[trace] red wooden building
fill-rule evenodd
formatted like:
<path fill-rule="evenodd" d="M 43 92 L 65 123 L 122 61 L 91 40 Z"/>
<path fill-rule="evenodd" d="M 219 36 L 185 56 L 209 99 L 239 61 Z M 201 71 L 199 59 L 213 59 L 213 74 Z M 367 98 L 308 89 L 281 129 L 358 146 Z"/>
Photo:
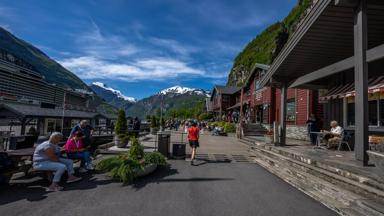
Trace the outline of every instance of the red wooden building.
<path fill-rule="evenodd" d="M 279 124 L 280 109 L 279 111 L 281 96 L 280 90 L 273 87 L 266 87 L 260 88 L 260 79 L 264 76 L 265 72 L 269 69 L 269 65 L 255 64 L 254 68 L 241 89 L 232 92 L 232 96 L 226 96 L 229 98 L 230 106 L 227 104 L 221 108 L 222 114 L 231 116 L 231 112 L 243 112 L 243 120 L 248 124 L 260 124 L 269 129 L 270 129 L 275 121 Z M 307 139 L 307 129 L 306 122 L 311 113 L 314 113 L 321 121 L 322 117 L 322 107 L 318 102 L 318 92 L 314 90 L 294 89 L 288 89 L 287 94 L 287 137 L 299 139 Z M 220 100 L 216 94 L 212 94 L 211 102 L 220 101 Z"/>

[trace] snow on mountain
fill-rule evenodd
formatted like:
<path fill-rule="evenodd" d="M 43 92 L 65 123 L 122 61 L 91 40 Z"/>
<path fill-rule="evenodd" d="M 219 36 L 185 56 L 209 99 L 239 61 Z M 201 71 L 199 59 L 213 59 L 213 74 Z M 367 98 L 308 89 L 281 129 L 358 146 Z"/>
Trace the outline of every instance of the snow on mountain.
<path fill-rule="evenodd" d="M 134 103 L 138 101 L 135 98 L 126 96 L 125 95 L 121 93 L 121 91 L 113 89 L 114 88 L 109 87 L 105 84 L 100 82 L 93 82 L 92 85 L 94 85 L 104 89 L 110 91 L 116 95 L 116 96 L 125 100 L 129 102 Z"/>
<path fill-rule="evenodd" d="M 210 94 L 209 92 L 202 89 L 192 88 L 185 87 L 179 86 L 175 86 L 168 88 L 161 91 L 157 94 L 167 95 L 168 94 L 189 94 L 204 95 L 208 97 L 210 96 Z"/>

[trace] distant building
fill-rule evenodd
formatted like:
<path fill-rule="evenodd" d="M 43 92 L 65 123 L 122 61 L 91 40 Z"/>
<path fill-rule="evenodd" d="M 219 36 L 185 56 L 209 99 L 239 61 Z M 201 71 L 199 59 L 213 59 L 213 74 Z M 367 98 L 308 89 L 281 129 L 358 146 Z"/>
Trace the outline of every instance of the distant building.
<path fill-rule="evenodd" d="M 213 88 L 210 100 L 210 105 L 212 112 L 214 112 L 216 116 L 216 118 L 221 118 L 223 114 L 225 114 L 227 109 L 237 102 L 236 101 L 235 93 L 239 92 L 241 89 L 240 87 L 228 86 L 221 86 L 217 85 Z"/>
<path fill-rule="evenodd" d="M 89 102 L 92 96 L 89 92 L 67 89 L 46 82 L 43 76 L 39 73 L 30 65 L 22 60 L 0 49 L 0 131 L 12 130 L 15 135 L 25 134 L 33 126 L 39 134 L 48 134 L 54 131 L 61 131 L 66 132 L 82 119 L 87 119 L 95 126 L 110 122 L 112 116 L 107 116 L 96 112 L 95 108 L 89 106 Z"/>

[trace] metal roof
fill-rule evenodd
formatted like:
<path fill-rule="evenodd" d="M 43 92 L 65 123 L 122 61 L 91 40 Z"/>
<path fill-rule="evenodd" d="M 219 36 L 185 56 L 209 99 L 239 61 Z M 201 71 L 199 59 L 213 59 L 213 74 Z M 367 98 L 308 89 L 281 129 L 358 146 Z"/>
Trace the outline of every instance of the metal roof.
<path fill-rule="evenodd" d="M 240 90 L 242 89 L 240 87 L 232 86 L 220 86 L 216 85 L 215 88 L 216 89 L 218 93 L 225 94 L 233 94 L 239 91 Z"/>
<path fill-rule="evenodd" d="M 18 115 L 18 116 L 27 117 L 61 117 L 63 114 L 63 110 L 59 108 L 52 109 L 46 108 L 40 108 L 40 106 L 24 104 L 10 103 L 0 103 L 0 111 L 3 107 L 3 109 L 9 110 Z M 82 111 L 74 110 L 65 110 L 64 115 L 65 113 L 65 117 L 76 118 L 92 118 L 100 113 Z"/>
<path fill-rule="evenodd" d="M 261 82 L 262 85 L 275 82 L 291 82 L 299 77 L 340 61 L 349 58 L 354 55 L 354 15 L 355 7 L 347 4 L 336 5 L 335 0 L 319 0 L 311 9 L 307 15 L 300 23 L 298 27 L 273 63 Z M 376 0 L 369 0 L 367 5 L 368 33 L 368 49 L 371 49 L 384 43 L 384 1 Z"/>

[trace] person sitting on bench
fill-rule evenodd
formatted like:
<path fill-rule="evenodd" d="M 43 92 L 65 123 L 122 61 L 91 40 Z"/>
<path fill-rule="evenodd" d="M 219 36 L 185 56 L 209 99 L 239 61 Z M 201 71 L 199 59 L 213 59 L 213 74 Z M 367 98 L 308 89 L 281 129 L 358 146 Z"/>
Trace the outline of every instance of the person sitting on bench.
<path fill-rule="evenodd" d="M 327 147 L 330 148 L 336 147 L 340 141 L 341 141 L 344 130 L 341 126 L 338 126 L 338 122 L 336 121 L 331 121 L 330 125 L 331 127 L 330 132 L 324 136 L 324 140 L 327 144 Z"/>
<path fill-rule="evenodd" d="M 87 170 L 94 170 L 93 166 L 90 152 L 85 149 L 84 146 L 82 138 L 84 136 L 82 132 L 81 131 L 77 131 L 73 136 L 73 137 L 68 139 L 64 147 L 67 153 L 68 158 L 71 159 L 77 159 L 81 160 L 81 163 L 79 171 L 81 173 L 87 172 Z"/>
<path fill-rule="evenodd" d="M 59 184 L 61 177 L 66 170 L 68 172 L 68 176 L 67 183 L 75 182 L 81 180 L 81 178 L 74 176 L 73 161 L 69 159 L 60 158 L 61 148 L 57 144 L 62 140 L 63 136 L 60 132 L 53 132 L 50 137 L 48 141 L 44 142 L 36 147 L 33 156 L 33 167 L 35 170 L 50 171 L 54 171 L 54 176 L 51 185 L 47 189 L 47 191 L 59 191 L 63 189 Z"/>

